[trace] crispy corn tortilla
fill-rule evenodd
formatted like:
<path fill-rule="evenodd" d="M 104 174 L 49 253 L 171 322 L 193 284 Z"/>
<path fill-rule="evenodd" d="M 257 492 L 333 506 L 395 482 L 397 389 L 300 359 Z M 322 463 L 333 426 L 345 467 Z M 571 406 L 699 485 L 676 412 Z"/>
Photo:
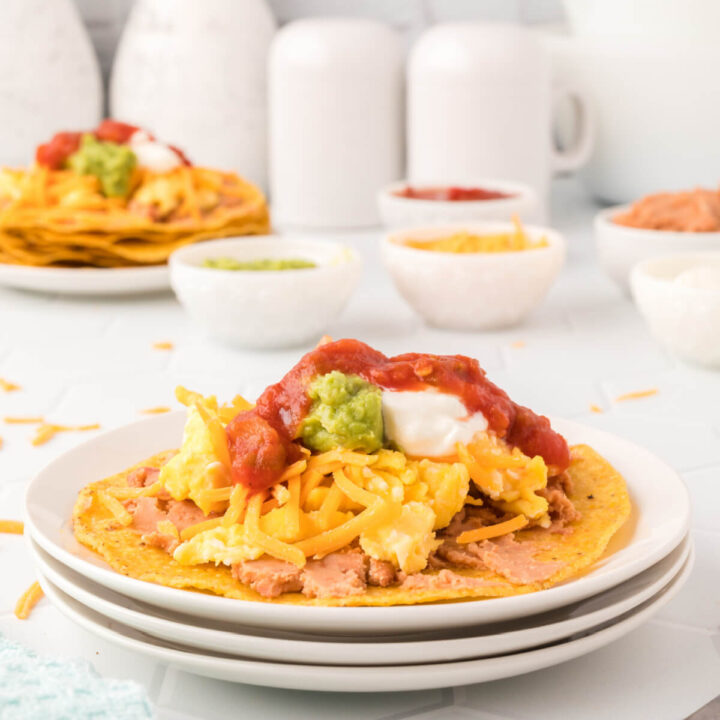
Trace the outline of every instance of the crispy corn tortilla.
<path fill-rule="evenodd" d="M 137 579 L 177 588 L 206 592 L 238 599 L 294 605 L 335 606 L 387 606 L 517 595 L 541 590 L 578 575 L 602 555 L 611 538 L 627 519 L 632 507 L 623 477 L 593 449 L 585 445 L 572 447 L 572 461 L 569 470 L 573 488 L 570 498 L 583 517 L 572 525 L 572 534 L 554 534 L 537 528 L 516 532 L 517 542 L 534 544 L 537 548 L 534 558 L 543 561 L 558 561 L 564 563 L 555 574 L 543 582 L 518 585 L 489 570 L 455 570 L 460 574 L 488 581 L 481 587 L 453 589 L 404 590 L 400 587 L 369 587 L 364 594 L 340 598 L 310 599 L 299 593 L 285 594 L 275 599 L 264 598 L 232 577 L 230 567 L 209 565 L 182 566 L 161 549 L 142 545 L 139 533 L 127 528 L 106 530 L 101 523 L 112 516 L 97 499 L 97 491 L 110 486 L 126 486 L 126 475 L 134 468 L 86 487 L 80 493 L 73 514 L 74 532 L 79 541 L 99 553 L 114 570 Z M 158 466 L 168 457 L 165 452 L 136 466 Z"/>

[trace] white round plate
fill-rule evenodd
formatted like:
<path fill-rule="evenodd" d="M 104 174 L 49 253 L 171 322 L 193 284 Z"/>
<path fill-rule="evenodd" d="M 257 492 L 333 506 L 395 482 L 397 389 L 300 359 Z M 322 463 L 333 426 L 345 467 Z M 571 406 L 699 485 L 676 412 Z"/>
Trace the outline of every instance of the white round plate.
<path fill-rule="evenodd" d="M 31 482 L 26 495 L 26 520 L 31 537 L 49 554 L 86 577 L 117 592 L 165 609 L 210 619 L 223 618 L 227 621 L 246 625 L 325 634 L 399 633 L 463 627 L 508 620 L 545 612 L 591 597 L 642 572 L 670 553 L 686 535 L 689 519 L 688 491 L 677 473 L 648 451 L 618 437 L 573 422 L 555 419 L 552 425 L 572 443 L 587 443 L 607 458 L 626 479 L 635 511 L 599 560 L 582 576 L 541 592 L 502 598 L 454 603 L 450 613 L 443 603 L 392 607 L 341 607 L 289 606 L 267 602 L 242 601 L 167 587 L 130 578 L 111 570 L 102 559 L 79 544 L 71 533 L 71 513 L 78 491 L 87 484 L 117 472 L 163 450 L 179 446 L 182 435 L 184 411 L 154 417 L 103 433 L 65 453 L 43 469 Z"/>
<path fill-rule="evenodd" d="M 168 266 L 164 265 L 145 267 L 111 268 L 54 268 L 13 265 L 0 263 L 0 285 L 20 289 L 46 293 L 69 295 L 86 295 L 103 296 L 139 294 L 170 289 Z"/>
<path fill-rule="evenodd" d="M 85 606 L 112 620 L 160 639 L 204 650 L 247 658 L 298 663 L 334 665 L 366 665 L 411 664 L 452 661 L 511 653 L 558 641 L 621 616 L 656 595 L 673 580 L 685 563 L 690 553 L 691 540 L 687 537 L 672 553 L 651 568 L 620 585 L 587 600 L 525 620 L 467 628 L 460 631 L 400 636 L 399 641 L 379 636 L 366 643 L 366 638 L 323 638 L 295 633 L 283 634 L 272 631 L 233 627 L 221 622 L 203 621 L 172 613 L 164 612 L 114 593 L 85 579 L 51 557 L 30 540 L 30 548 L 38 571 L 56 587 Z"/>
<path fill-rule="evenodd" d="M 108 641 L 195 674 L 233 682 L 312 691 L 357 692 L 379 692 L 404 691 L 456 686 L 490 681 L 519 675 L 558 664 L 581 656 L 606 645 L 633 630 L 664 606 L 677 592 L 687 579 L 693 564 L 692 554 L 674 581 L 657 595 L 619 619 L 560 643 L 534 650 L 502 656 L 436 664 L 368 666 L 293 665 L 240 659 L 194 651 L 180 645 L 163 642 L 99 615 L 64 593 L 40 574 L 39 581 L 50 600 L 62 613 L 86 629 Z"/>

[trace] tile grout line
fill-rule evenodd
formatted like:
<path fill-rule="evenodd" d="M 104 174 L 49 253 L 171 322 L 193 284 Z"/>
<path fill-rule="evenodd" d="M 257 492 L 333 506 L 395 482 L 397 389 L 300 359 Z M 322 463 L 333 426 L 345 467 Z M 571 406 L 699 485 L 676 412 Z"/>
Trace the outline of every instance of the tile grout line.
<path fill-rule="evenodd" d="M 387 715 L 380 716 L 377 720 L 410 720 L 413 718 L 419 718 L 431 712 L 437 711 L 453 706 L 453 697 L 451 688 L 440 688 L 440 698 L 436 701 L 430 704 L 417 708 L 406 711 L 401 711 Z"/>
<path fill-rule="evenodd" d="M 459 686 L 452 689 L 454 701 L 453 705 L 467 711 L 471 714 L 477 716 L 479 720 L 518 720 L 512 716 L 504 714 L 499 714 L 492 711 L 483 710 L 471 707 L 467 695 L 467 686 Z"/>
<path fill-rule="evenodd" d="M 681 630 L 685 632 L 689 632 L 710 637 L 718 631 L 717 627 L 714 629 L 701 626 L 697 626 L 679 622 L 672 620 L 668 620 L 658 616 L 648 619 L 648 625 L 652 624 L 657 625 L 671 629 Z"/>

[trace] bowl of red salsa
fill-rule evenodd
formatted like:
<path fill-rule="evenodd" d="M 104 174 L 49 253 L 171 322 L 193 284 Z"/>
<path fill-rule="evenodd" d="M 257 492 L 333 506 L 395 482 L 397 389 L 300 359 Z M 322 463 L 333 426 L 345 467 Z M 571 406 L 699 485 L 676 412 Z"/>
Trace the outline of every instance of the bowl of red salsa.
<path fill-rule="evenodd" d="M 378 193 L 378 207 L 384 226 L 396 228 L 420 225 L 439 224 L 488 220 L 493 221 L 508 221 L 517 216 L 525 222 L 541 222 L 544 218 L 544 209 L 535 191 L 528 186 L 520 183 L 488 179 L 470 183 L 457 184 L 398 182 L 385 187 Z"/>

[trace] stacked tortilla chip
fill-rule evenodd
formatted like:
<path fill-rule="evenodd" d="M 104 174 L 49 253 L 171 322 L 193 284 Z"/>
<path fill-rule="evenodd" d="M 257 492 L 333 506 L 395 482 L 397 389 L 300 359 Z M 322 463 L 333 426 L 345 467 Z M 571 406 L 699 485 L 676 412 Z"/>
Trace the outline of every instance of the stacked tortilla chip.
<path fill-rule="evenodd" d="M 264 196 L 258 188 L 234 174 L 196 167 L 181 167 L 162 174 L 139 171 L 128 198 L 106 198 L 101 194 L 95 177 L 76 175 L 68 171 L 55 171 L 37 166 L 28 170 L 5 170 L 0 172 L 0 262 L 43 267 L 120 267 L 164 264 L 172 252 L 183 245 L 221 237 L 267 233 L 269 229 L 269 214 Z M 143 201 L 143 189 L 147 190 L 150 183 L 155 183 L 165 196 Z"/>

